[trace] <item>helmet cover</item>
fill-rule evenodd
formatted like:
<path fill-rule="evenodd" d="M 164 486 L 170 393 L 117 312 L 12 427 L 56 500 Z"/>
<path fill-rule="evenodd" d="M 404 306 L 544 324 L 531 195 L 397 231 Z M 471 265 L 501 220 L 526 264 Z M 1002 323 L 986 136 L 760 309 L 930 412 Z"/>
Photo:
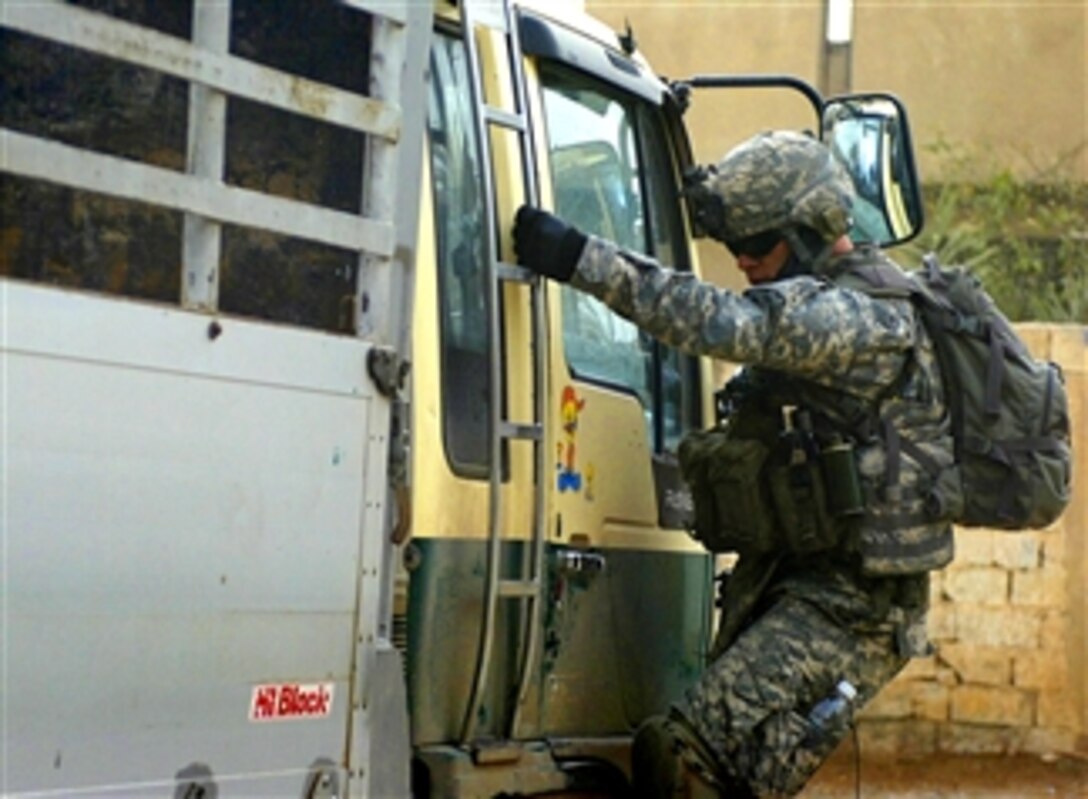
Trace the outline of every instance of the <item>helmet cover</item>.
<path fill-rule="evenodd" d="M 713 221 L 700 220 L 709 234 L 722 241 L 736 241 L 762 232 L 806 226 L 817 232 L 825 242 L 833 242 L 848 232 L 852 224 L 851 213 L 855 195 L 852 182 L 845 169 L 824 144 L 805 134 L 788 131 L 775 131 L 758 134 L 727 153 L 717 165 L 699 172 L 700 183 L 686 190 L 701 210 L 700 217 L 711 217 Z"/>

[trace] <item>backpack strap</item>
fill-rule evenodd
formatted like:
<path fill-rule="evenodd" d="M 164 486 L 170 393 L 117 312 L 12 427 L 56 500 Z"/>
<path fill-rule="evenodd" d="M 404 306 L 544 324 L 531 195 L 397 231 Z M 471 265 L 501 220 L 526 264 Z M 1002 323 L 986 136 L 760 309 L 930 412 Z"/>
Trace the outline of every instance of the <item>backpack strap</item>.
<path fill-rule="evenodd" d="M 919 284 L 879 251 L 869 247 L 860 248 L 837 259 L 829 270 L 825 273 L 825 277 L 838 286 L 857 290 L 874 297 L 885 298 L 910 298 L 920 289 Z"/>
<path fill-rule="evenodd" d="M 923 280 L 918 281 L 921 306 L 927 324 L 956 335 L 969 335 L 986 342 L 990 346 L 983 397 L 983 411 L 992 418 L 996 418 L 1001 412 L 1001 392 L 1007 375 L 1006 354 L 1016 354 L 1015 344 L 1007 339 L 1008 333 L 999 325 L 993 323 L 992 308 L 977 307 L 967 310 L 962 305 L 956 305 L 950 298 L 950 274 L 964 279 L 960 270 L 943 270 L 935 253 L 930 252 L 923 257 L 923 267 L 918 271 Z M 944 291 L 944 295 L 931 291 L 930 286 Z"/>
<path fill-rule="evenodd" d="M 900 482 L 901 447 L 904 442 L 890 417 L 886 416 L 882 419 L 882 436 L 885 448 L 884 500 L 898 505 L 902 498 L 902 488 Z"/>
<path fill-rule="evenodd" d="M 835 275 L 829 275 L 836 285 L 860 291 L 872 297 L 891 299 L 909 299 L 921 313 L 932 313 L 941 319 L 942 324 L 956 325 L 964 323 L 955 310 L 928 291 L 924 281 L 902 270 L 882 253 L 860 251 L 857 257 L 846 256 L 838 261 Z M 885 448 L 885 466 L 882 491 L 884 500 L 897 505 L 905 498 L 901 478 L 901 462 L 904 454 L 909 456 L 935 480 L 941 470 L 940 466 L 923 450 L 912 442 L 900 436 L 893 415 L 886 415 L 878 419 L 878 429 Z M 900 391 L 914 360 L 914 355 L 911 351 L 899 377 L 881 393 L 877 400 L 878 404 Z M 896 522 L 918 524 L 928 519 L 912 517 L 908 519 L 899 518 Z M 929 319 L 923 319 L 923 324 L 928 326 Z"/>

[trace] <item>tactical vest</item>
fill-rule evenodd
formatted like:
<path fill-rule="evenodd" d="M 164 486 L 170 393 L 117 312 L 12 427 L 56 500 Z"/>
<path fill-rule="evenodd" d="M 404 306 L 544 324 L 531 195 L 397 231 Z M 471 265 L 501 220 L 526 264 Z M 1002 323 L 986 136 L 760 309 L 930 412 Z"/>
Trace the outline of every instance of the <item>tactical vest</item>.
<path fill-rule="evenodd" d="M 916 345 L 897 379 L 873 401 L 766 368 L 747 367 L 718 394 L 723 419 L 716 428 L 692 434 L 682 442 L 679 453 L 682 470 L 692 490 L 695 507 L 694 534 L 711 551 L 807 553 L 835 549 L 859 553 L 865 573 L 887 575 L 915 573 L 944 567 L 953 557 L 952 520 L 963 505 L 938 366 L 929 336 L 916 320 Z M 847 270 L 852 262 L 873 264 L 872 252 L 838 259 Z"/>

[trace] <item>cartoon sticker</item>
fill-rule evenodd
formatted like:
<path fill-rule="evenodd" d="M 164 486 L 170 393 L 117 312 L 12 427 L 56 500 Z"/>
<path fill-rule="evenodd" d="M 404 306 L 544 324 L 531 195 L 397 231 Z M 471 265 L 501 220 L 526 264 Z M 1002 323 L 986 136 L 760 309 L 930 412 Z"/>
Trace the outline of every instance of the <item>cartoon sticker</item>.
<path fill-rule="evenodd" d="M 557 455 L 558 459 L 557 468 L 558 472 L 557 487 L 560 492 L 570 491 L 577 492 L 581 490 L 583 482 L 582 474 L 576 469 L 576 438 L 579 416 L 585 405 L 585 400 L 578 398 L 572 386 L 566 386 L 561 394 L 560 413 L 562 439 L 559 443 Z"/>

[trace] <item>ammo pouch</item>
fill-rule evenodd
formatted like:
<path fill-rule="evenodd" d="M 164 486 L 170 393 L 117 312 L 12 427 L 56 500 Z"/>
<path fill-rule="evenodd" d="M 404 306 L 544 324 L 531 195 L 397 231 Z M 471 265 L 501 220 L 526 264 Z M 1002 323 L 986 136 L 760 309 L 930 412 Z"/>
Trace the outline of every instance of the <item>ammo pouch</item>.
<path fill-rule="evenodd" d="M 691 489 L 695 514 L 693 534 L 710 552 L 765 553 L 810 553 L 835 547 L 844 537 L 846 517 L 861 513 L 859 494 L 848 489 L 857 487 L 857 477 L 852 448 L 846 447 L 846 459 L 842 455 L 842 446 L 826 449 L 817 457 L 810 457 L 804 451 L 788 447 L 772 449 L 758 439 L 733 438 L 726 427 L 690 433 L 681 443 L 678 452 L 681 471 Z M 828 483 L 847 486 L 847 490 L 828 493 Z M 834 458 L 826 456 L 834 448 Z"/>
<path fill-rule="evenodd" d="M 695 514 L 693 534 L 710 552 L 748 552 L 767 551 L 773 538 L 774 520 L 767 487 L 761 476 L 769 451 L 762 442 L 752 439 L 733 439 L 724 428 L 714 428 L 709 430 L 691 432 L 679 445 L 678 453 L 681 472 L 691 489 Z"/>

